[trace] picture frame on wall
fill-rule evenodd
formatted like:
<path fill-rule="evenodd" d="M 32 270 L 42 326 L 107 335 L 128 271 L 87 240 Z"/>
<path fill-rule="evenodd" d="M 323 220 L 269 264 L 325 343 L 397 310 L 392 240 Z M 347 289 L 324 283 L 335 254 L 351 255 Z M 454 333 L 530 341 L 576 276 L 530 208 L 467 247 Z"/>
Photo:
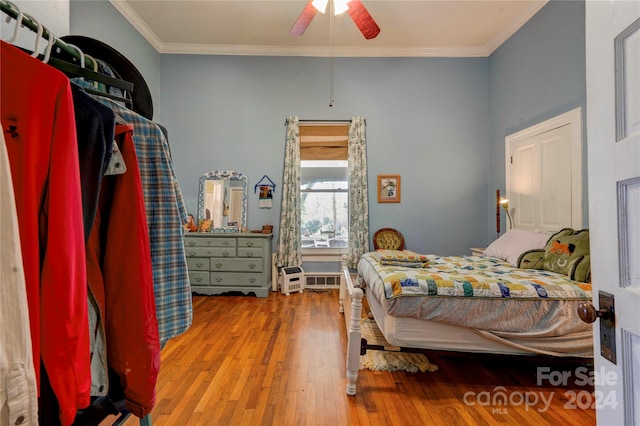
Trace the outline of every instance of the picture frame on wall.
<path fill-rule="evenodd" d="M 400 203 L 401 197 L 401 175 L 378 175 L 378 203 Z"/>

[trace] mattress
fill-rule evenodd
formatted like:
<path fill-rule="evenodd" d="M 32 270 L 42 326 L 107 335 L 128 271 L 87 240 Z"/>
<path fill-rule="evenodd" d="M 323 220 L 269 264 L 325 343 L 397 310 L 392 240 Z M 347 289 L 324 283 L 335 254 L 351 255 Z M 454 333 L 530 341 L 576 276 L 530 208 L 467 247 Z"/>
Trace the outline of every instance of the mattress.
<path fill-rule="evenodd" d="M 383 280 L 377 270 L 375 260 L 365 255 L 358 263 L 358 277 L 366 283 L 366 293 L 371 305 L 378 304 L 380 308 L 377 314 L 391 317 L 388 322 L 403 324 L 404 319 L 411 319 L 461 328 L 472 334 L 510 346 L 518 351 L 563 356 L 592 357 L 592 324 L 585 323 L 578 317 L 577 308 L 583 298 L 570 299 L 530 297 L 519 298 L 436 296 L 421 296 L 387 297 Z M 391 343 L 398 345 L 399 334 L 408 334 L 393 327 L 383 325 L 384 319 L 376 317 L 382 332 L 397 334 L 386 339 Z M 537 280 L 538 270 L 517 270 L 518 274 L 527 273 Z M 472 256 L 463 256 L 465 261 L 474 260 Z M 424 332 L 428 333 L 428 326 L 423 326 Z M 484 260 L 478 257 L 478 261 Z"/>

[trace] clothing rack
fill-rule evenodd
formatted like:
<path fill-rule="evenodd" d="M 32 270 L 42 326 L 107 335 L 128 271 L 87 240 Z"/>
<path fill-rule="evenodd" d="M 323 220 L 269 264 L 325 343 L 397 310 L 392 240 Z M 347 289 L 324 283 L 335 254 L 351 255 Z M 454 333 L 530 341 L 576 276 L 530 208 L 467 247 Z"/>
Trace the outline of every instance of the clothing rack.
<path fill-rule="evenodd" d="M 40 24 L 34 18 L 27 14 L 22 12 L 11 2 L 4 0 L 0 0 L 0 4 L 1 10 L 12 18 L 17 20 L 20 14 L 22 14 L 22 18 L 21 25 L 26 27 L 34 32 L 38 32 Z M 63 41 L 56 38 L 54 45 L 55 48 L 66 53 L 74 58 L 78 61 L 81 61 L 80 53 L 74 48 Z M 97 65 L 92 58 L 85 55 L 84 58 L 86 66 L 91 69 L 94 69 Z M 42 34 L 42 38 L 48 40 L 52 37 L 52 33 L 47 28 L 43 26 Z"/>
<path fill-rule="evenodd" d="M 4 0 L 0 0 L 0 7 L 2 11 L 10 17 L 16 20 L 16 25 L 24 26 L 37 33 L 42 27 L 42 32 L 41 37 L 49 41 L 54 37 L 53 51 L 54 47 L 58 53 L 62 52 L 69 56 L 76 63 L 70 63 L 52 56 L 49 56 L 48 63 L 63 72 L 69 76 L 77 76 L 86 78 L 96 82 L 122 89 L 129 92 L 133 92 L 134 85 L 130 82 L 119 79 L 94 71 L 98 65 L 91 56 L 85 55 L 78 49 L 70 45 L 59 39 L 44 26 L 39 23 L 36 19 L 25 13 L 21 12 L 19 8 L 11 2 Z M 97 90 L 85 89 L 88 93 L 95 94 L 112 99 L 123 102 L 130 108 L 132 105 L 132 100 L 127 98 L 121 97 Z M 84 63 L 86 67 L 82 67 L 76 64 Z"/>
<path fill-rule="evenodd" d="M 31 16 L 23 12 L 12 2 L 5 0 L 0 0 L 0 10 L 8 15 L 7 22 L 11 18 L 15 19 L 15 24 L 29 29 L 50 42 L 54 39 L 51 51 L 55 48 L 58 53 L 63 53 L 69 56 L 75 63 L 71 63 L 49 55 L 47 63 L 68 75 L 83 77 L 96 82 L 122 89 L 129 92 L 133 92 L 133 83 L 116 78 L 97 72 L 98 64 L 91 56 L 85 54 L 79 49 L 66 43 L 59 39 L 44 26 Z M 111 426 L 123 424 L 131 415 L 124 409 L 124 402 L 119 402 L 113 406 L 120 415 Z M 129 108 L 132 103 L 131 99 L 124 98 L 97 90 L 85 89 L 84 91 L 126 103 Z M 151 416 L 148 415 L 140 419 L 140 426 L 152 426 Z M 82 63 L 85 67 L 77 65 Z M 20 48 L 21 50 L 26 51 L 26 49 Z"/>

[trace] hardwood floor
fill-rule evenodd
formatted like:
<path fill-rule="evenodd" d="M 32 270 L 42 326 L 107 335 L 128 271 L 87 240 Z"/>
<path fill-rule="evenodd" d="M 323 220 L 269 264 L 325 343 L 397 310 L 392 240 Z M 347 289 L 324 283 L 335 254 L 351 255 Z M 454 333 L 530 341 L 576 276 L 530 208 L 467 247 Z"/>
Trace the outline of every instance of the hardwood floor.
<path fill-rule="evenodd" d="M 307 291 L 286 296 L 273 292 L 266 299 L 247 296 L 194 296 L 194 322 L 186 333 L 168 342 L 162 353 L 162 364 L 157 387 L 157 403 L 151 415 L 154 426 L 173 425 L 402 425 L 488 425 L 492 424 L 581 425 L 595 424 L 595 412 L 592 408 L 579 409 L 592 401 L 593 386 L 575 386 L 576 373 L 586 373 L 587 366 L 579 364 L 562 364 L 470 356 L 428 355 L 429 360 L 440 368 L 435 373 L 414 373 L 360 371 L 357 394 L 354 398 L 345 394 L 345 333 L 343 316 L 338 311 L 338 291 L 334 289 L 320 292 Z M 545 366 L 552 372 L 567 372 L 572 375 L 566 386 L 552 386 L 547 379 L 537 385 L 537 368 Z M 501 391 L 507 397 L 506 405 L 490 404 Z M 130 417 L 125 424 L 138 425 L 138 419 Z"/>

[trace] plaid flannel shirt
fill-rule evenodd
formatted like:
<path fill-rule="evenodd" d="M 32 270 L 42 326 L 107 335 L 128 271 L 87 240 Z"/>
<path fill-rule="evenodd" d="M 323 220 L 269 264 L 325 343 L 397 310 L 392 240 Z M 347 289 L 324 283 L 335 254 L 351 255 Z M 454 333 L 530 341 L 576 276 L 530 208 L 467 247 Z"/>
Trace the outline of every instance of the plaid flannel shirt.
<path fill-rule="evenodd" d="M 192 322 L 192 300 L 184 247 L 183 229 L 182 225 L 187 222 L 187 212 L 178 181 L 175 175 L 168 142 L 161 129 L 158 125 L 108 98 L 93 96 L 99 101 L 110 108 L 125 122 L 134 126 L 133 138 L 138 160 L 143 189 L 151 251 L 154 287 L 159 336 L 161 344 L 187 330 Z M 74 83 L 91 88 L 90 84 L 74 78 Z"/>

